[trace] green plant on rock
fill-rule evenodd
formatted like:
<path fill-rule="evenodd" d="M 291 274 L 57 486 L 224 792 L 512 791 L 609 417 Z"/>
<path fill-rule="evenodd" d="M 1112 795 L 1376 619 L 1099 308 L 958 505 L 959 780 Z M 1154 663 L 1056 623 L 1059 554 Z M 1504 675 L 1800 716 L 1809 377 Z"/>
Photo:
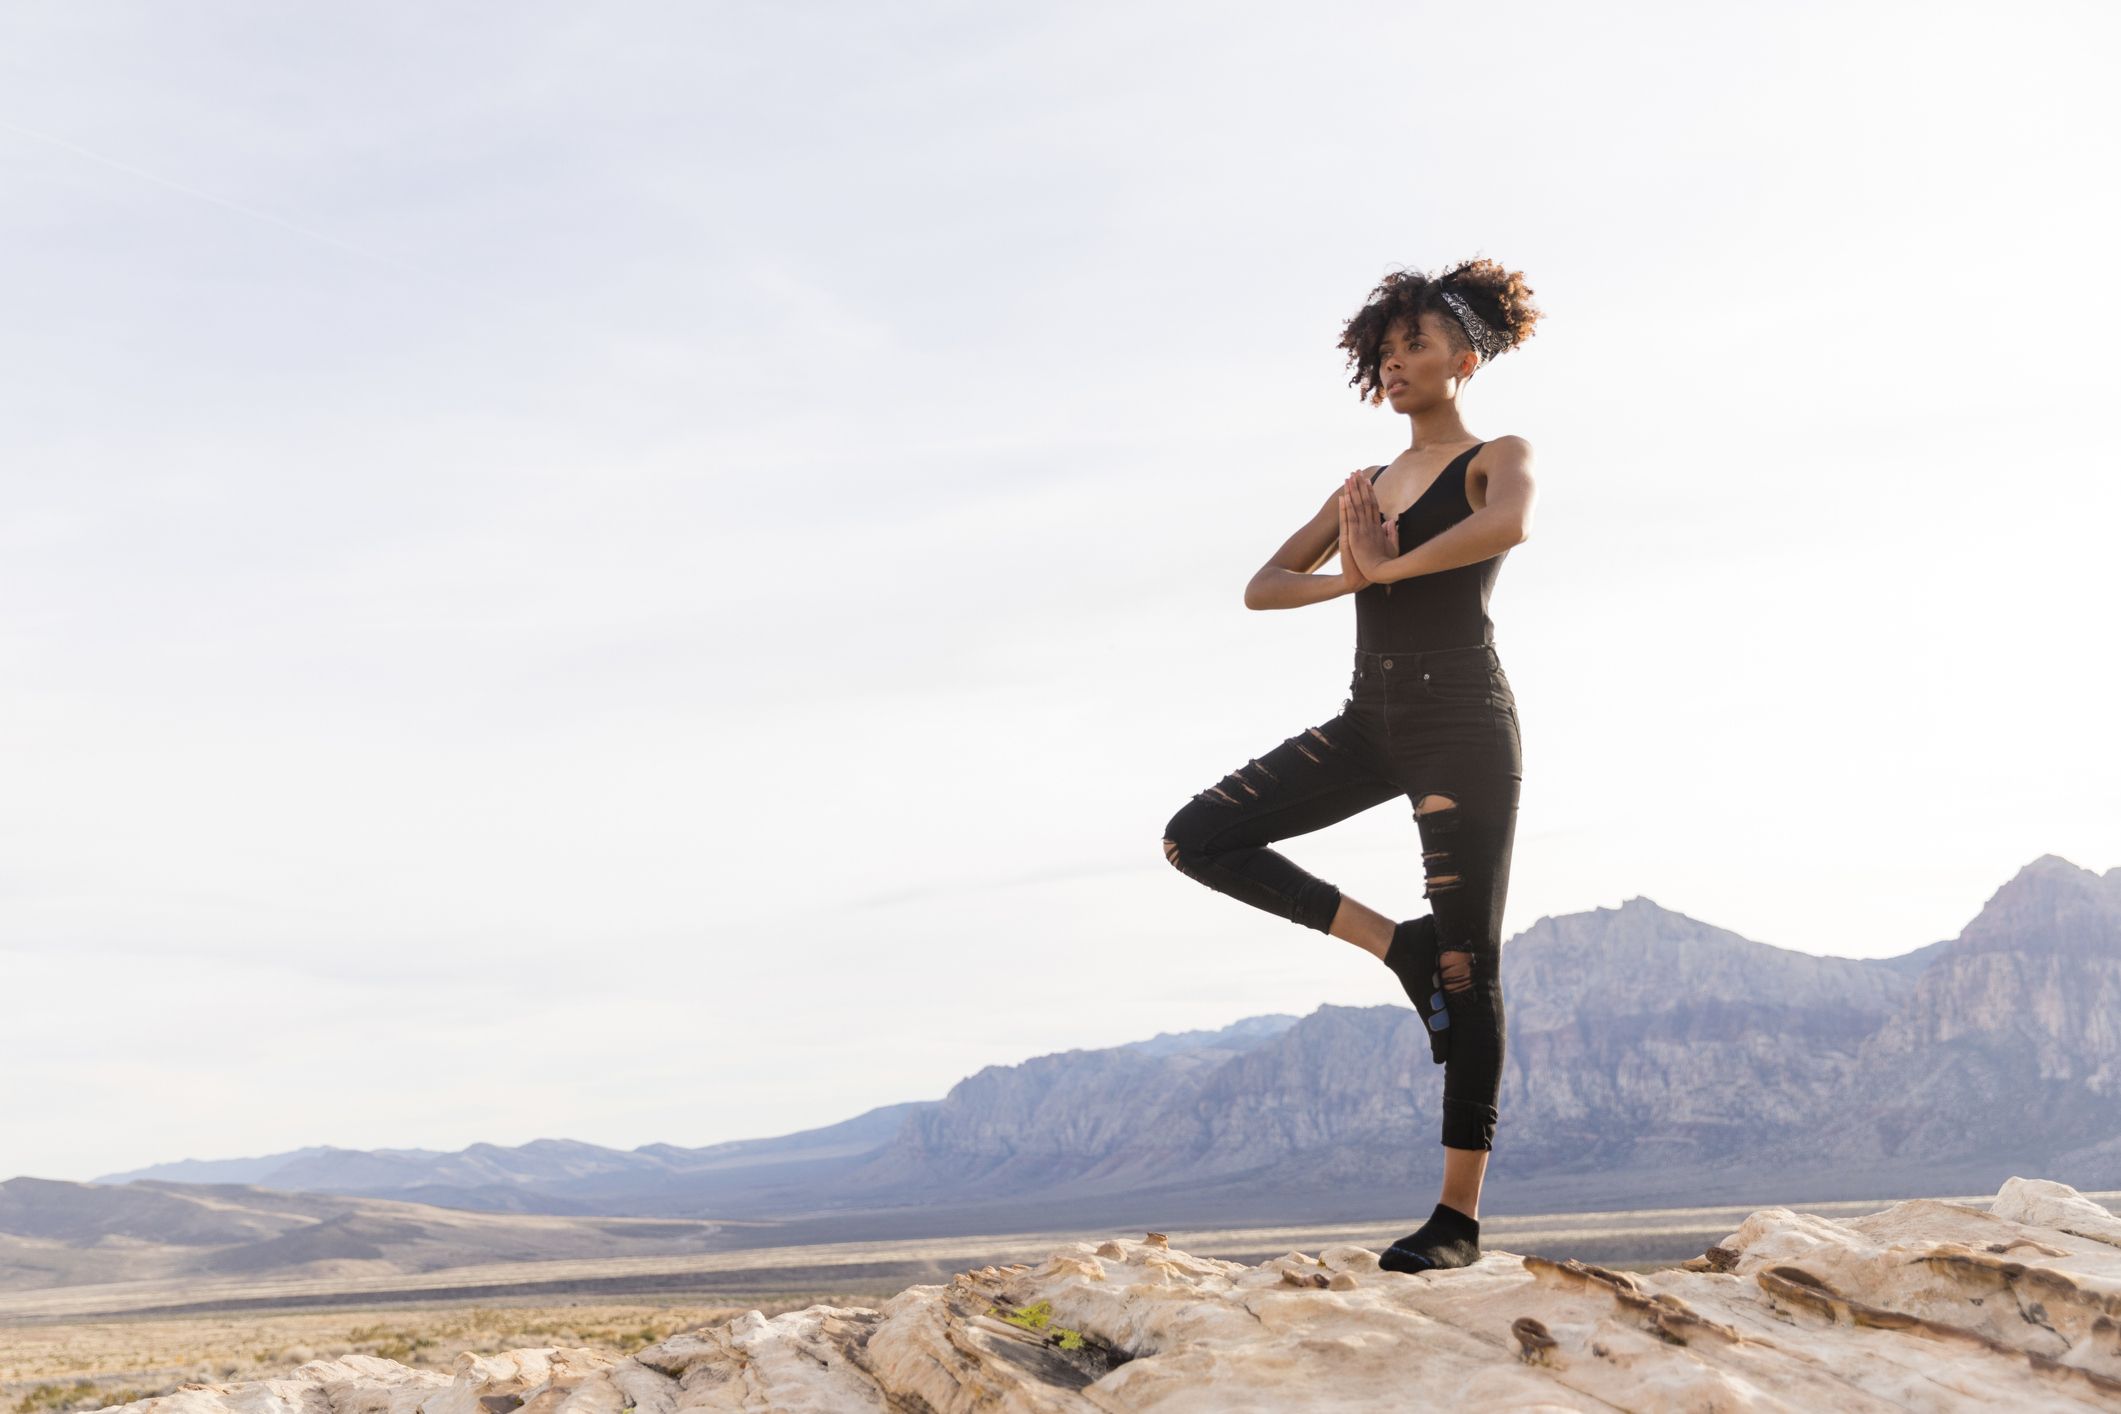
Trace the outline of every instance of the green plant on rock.
<path fill-rule="evenodd" d="M 1073 1351 L 1083 1347 L 1083 1338 L 1080 1331 L 1051 1324 L 1052 1311 L 1050 1301 L 1042 1300 L 1030 1306 L 1015 1308 L 1011 1313 L 1000 1315 L 1001 1319 L 1031 1331 L 1053 1334 L 1061 1348 Z M 989 1306 L 987 1315 L 997 1314 L 996 1307 Z"/>

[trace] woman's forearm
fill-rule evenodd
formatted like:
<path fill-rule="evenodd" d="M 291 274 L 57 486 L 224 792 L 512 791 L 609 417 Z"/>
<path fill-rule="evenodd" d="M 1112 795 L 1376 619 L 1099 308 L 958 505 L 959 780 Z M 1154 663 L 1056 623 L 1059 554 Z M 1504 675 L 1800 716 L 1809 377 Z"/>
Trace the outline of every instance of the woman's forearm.
<path fill-rule="evenodd" d="M 1261 569 L 1245 587 L 1244 602 L 1247 608 L 1258 610 L 1295 608 L 1331 599 L 1350 592 L 1343 573 L 1303 573 L 1268 565 Z"/>
<path fill-rule="evenodd" d="M 1528 538 L 1522 517 L 1496 505 L 1476 511 L 1405 553 L 1382 562 L 1370 574 L 1376 582 L 1387 584 L 1480 562 L 1500 554 Z"/>

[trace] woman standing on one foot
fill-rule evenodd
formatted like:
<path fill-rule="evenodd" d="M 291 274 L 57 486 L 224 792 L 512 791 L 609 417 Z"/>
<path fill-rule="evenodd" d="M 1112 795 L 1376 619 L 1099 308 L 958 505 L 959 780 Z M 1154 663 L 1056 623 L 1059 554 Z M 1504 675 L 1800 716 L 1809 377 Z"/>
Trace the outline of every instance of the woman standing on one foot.
<path fill-rule="evenodd" d="M 1244 599 L 1250 609 L 1292 608 L 1353 594 L 1358 638 L 1350 694 L 1338 716 L 1292 736 L 1196 795 L 1170 819 L 1163 844 L 1167 859 L 1188 876 L 1236 899 L 1352 943 L 1377 956 L 1397 975 L 1425 1024 L 1434 1061 L 1444 1065 L 1442 1196 L 1427 1224 L 1387 1249 L 1382 1265 L 1403 1272 L 1464 1265 L 1478 1258 L 1478 1199 L 1498 1115 L 1505 1028 L 1499 969 L 1502 924 L 1522 774 L 1517 707 L 1494 643 L 1487 605 L 1504 554 L 1527 538 L 1534 494 L 1529 444 L 1520 438 L 1476 439 L 1463 426 L 1457 398 L 1476 370 L 1529 336 L 1540 317 L 1521 274 L 1479 258 L 1434 277 L 1399 271 L 1381 282 L 1342 333 L 1359 392 L 1410 419 L 1411 447 L 1388 464 L 1351 475 L 1250 581 Z M 1432 912 L 1396 923 L 1307 872 L 1268 845 L 1322 828 L 1400 795 L 1411 800 Z M 1337 550 L 1338 573 L 1315 573 Z"/>

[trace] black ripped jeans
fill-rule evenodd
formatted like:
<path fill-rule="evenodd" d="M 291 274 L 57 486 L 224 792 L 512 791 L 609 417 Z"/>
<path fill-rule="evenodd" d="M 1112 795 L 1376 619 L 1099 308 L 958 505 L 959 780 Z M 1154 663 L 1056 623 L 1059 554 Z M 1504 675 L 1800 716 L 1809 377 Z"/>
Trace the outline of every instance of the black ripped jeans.
<path fill-rule="evenodd" d="M 1423 848 L 1424 896 L 1430 901 L 1441 952 L 1471 953 L 1471 984 L 1447 991 L 1450 1042 L 1444 1081 L 1442 1143 L 1458 1149 L 1492 1149 L 1504 1055 L 1505 1020 L 1499 968 L 1502 926 L 1522 777 L 1517 705 L 1492 643 L 1407 653 L 1356 652 L 1350 695 L 1338 716 L 1289 738 L 1228 774 L 1180 808 L 1166 827 L 1167 858 L 1189 877 L 1252 906 L 1327 933 L 1342 898 L 1338 887 L 1307 872 L 1269 844 L 1326 827 L 1397 796 L 1409 798 Z M 1418 809 L 1430 795 L 1454 802 L 1449 808 Z"/>

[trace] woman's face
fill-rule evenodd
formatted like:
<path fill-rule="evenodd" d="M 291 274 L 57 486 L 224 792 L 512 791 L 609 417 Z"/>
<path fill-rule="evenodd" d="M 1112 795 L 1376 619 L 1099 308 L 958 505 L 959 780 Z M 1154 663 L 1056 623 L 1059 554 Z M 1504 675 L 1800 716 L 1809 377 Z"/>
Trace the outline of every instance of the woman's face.
<path fill-rule="evenodd" d="M 1404 320 L 1393 323 L 1380 342 L 1379 378 L 1387 404 L 1397 411 L 1410 412 L 1448 397 L 1470 370 L 1462 367 L 1470 358 L 1465 350 L 1454 351 L 1440 323 L 1446 316 L 1428 310 L 1411 338 Z"/>

